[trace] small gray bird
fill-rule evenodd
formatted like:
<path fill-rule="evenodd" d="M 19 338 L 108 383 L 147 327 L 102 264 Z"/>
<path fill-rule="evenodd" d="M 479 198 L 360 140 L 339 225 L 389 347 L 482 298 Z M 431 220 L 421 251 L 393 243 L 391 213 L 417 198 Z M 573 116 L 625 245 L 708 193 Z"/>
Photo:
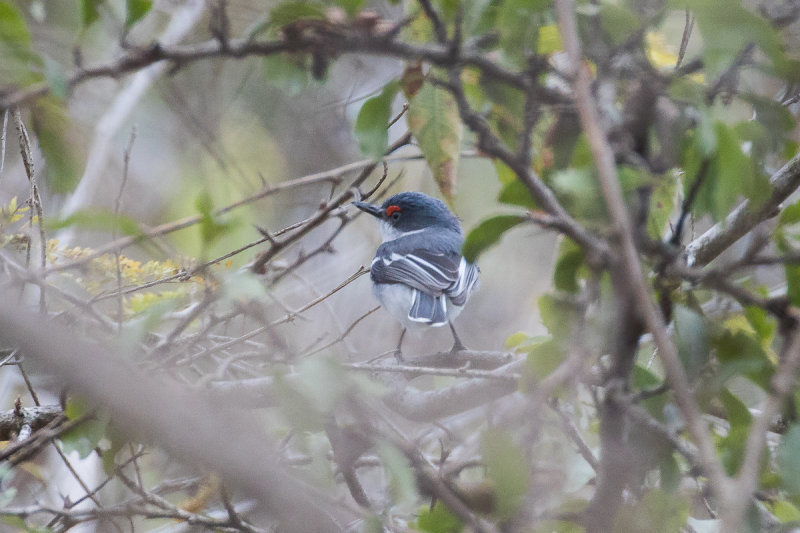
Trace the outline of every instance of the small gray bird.
<path fill-rule="evenodd" d="M 373 291 L 380 304 L 404 326 L 395 353 L 401 361 L 401 344 L 407 328 L 413 326 L 439 327 L 448 324 L 454 336 L 453 351 L 465 349 L 451 322 L 461 311 L 472 293 L 477 290 L 479 269 L 462 258 L 461 250 L 464 240 L 460 222 L 443 202 L 419 192 L 404 192 L 392 196 L 380 206 L 364 202 L 352 202 L 356 207 L 380 220 L 382 242 L 371 265 L 370 276 L 373 283 Z"/>

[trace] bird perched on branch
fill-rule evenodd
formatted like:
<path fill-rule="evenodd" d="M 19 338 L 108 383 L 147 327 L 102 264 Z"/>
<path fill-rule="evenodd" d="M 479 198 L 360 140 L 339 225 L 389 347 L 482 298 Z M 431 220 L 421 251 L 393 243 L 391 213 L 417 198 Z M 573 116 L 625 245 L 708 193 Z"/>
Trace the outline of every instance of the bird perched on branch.
<path fill-rule="evenodd" d="M 373 292 L 383 307 L 404 326 L 395 352 L 398 359 L 402 361 L 401 350 L 402 341 L 408 327 L 421 326 L 439 327 L 449 325 L 454 338 L 453 351 L 463 350 L 464 346 L 451 323 L 461 311 L 472 293 L 478 288 L 478 268 L 462 257 L 461 250 L 464 240 L 460 222 L 443 202 L 419 192 L 404 192 L 392 196 L 380 206 L 360 201 L 352 202 L 356 207 L 380 220 L 382 242 L 371 265 L 370 274 L 373 285 Z"/>

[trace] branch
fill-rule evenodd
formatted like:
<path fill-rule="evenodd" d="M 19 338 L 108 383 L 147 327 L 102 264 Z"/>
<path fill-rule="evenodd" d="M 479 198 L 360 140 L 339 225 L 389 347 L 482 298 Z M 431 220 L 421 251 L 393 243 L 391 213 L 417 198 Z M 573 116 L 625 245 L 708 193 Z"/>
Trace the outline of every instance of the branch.
<path fill-rule="evenodd" d="M 559 26 L 570 65 L 573 87 L 580 117 L 596 164 L 605 202 L 622 243 L 621 265 L 628 277 L 630 290 L 634 293 L 635 301 L 654 340 L 668 380 L 673 389 L 677 403 L 686 421 L 688 429 L 698 447 L 704 469 L 712 482 L 712 488 L 723 502 L 727 502 L 728 479 L 717 457 L 713 439 L 694 397 L 676 348 L 669 336 L 659 309 L 652 300 L 642 272 L 642 268 L 634 241 L 634 234 L 624 201 L 616 169 L 614 154 L 600 125 L 600 120 L 592 98 L 590 74 L 587 67 L 583 65 L 575 15 L 575 6 L 573 0 L 556 0 L 555 5 Z"/>
<path fill-rule="evenodd" d="M 248 39 L 231 39 L 224 45 L 216 38 L 200 43 L 186 45 L 157 43 L 144 47 L 127 49 L 121 57 L 112 62 L 92 67 L 78 69 L 67 77 L 67 87 L 72 89 L 89 80 L 100 78 L 116 78 L 161 62 L 170 62 L 178 66 L 210 58 L 223 57 L 240 59 L 253 56 L 260 57 L 284 53 L 305 53 L 322 48 L 330 56 L 348 53 L 356 53 L 410 60 L 422 60 L 437 66 L 449 68 L 458 65 L 474 67 L 487 79 L 493 79 L 519 89 L 524 89 L 526 85 L 525 74 L 503 68 L 479 50 L 462 50 L 454 54 L 451 46 L 415 44 L 394 40 L 392 29 L 385 33 L 368 33 L 356 28 L 318 20 L 303 20 L 305 28 L 281 40 L 259 42 Z M 7 92 L 0 100 L 0 111 L 16 105 L 23 105 L 50 93 L 51 86 L 44 82 L 28 86 L 13 92 Z M 537 92 L 542 103 L 558 104 L 569 103 L 569 99 L 558 91 L 542 87 Z"/>
<path fill-rule="evenodd" d="M 800 185 L 800 152 L 769 178 L 772 192 L 769 199 L 759 206 L 751 206 L 750 200 L 746 199 L 727 216 L 724 221 L 720 222 L 713 226 L 702 235 L 687 245 L 685 252 L 686 261 L 691 266 L 703 266 L 709 263 L 742 237 L 748 233 L 758 224 L 774 216 L 779 212 L 781 205 Z"/>
<path fill-rule="evenodd" d="M 270 445 L 269 440 L 246 416 L 211 403 L 202 395 L 189 392 L 173 383 L 168 386 L 150 375 L 146 375 L 115 354 L 125 351 L 88 344 L 75 337 L 74 332 L 53 323 L 47 324 L 47 335 L 43 335 L 40 326 L 35 318 L 4 305 L 0 309 L 0 334 L 7 342 L 18 344 L 28 359 L 60 377 L 63 383 L 108 410 L 117 427 L 136 439 L 152 440 L 183 461 L 211 469 L 261 501 L 265 510 L 282 524 L 282 530 L 297 532 L 316 531 L 339 531 L 343 529 L 327 512 L 320 497 L 289 474 L 276 458 L 275 447 Z"/>
<path fill-rule="evenodd" d="M 23 426 L 29 426 L 32 431 L 36 431 L 44 427 L 63 414 L 63 410 L 60 405 L 55 404 L 10 410 L 0 414 L 0 441 L 9 441 L 15 439 Z"/>

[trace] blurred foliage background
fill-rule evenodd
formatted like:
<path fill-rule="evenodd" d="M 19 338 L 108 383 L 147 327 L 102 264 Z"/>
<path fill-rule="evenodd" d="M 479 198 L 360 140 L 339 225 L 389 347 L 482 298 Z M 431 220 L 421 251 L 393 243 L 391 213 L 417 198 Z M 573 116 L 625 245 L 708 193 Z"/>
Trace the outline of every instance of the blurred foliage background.
<path fill-rule="evenodd" d="M 319 531 L 789 531 L 800 522 L 796 370 L 800 272 L 797 265 L 798 109 L 800 6 L 796 1 L 624 1 L 458 0 L 297 2 L 101 0 L 0 2 L 0 207 L 2 289 L 7 298 L 0 322 L 0 430 L 7 444 L 0 454 L 0 515 L 9 531 Z M 447 327 L 406 337 L 403 366 L 390 357 L 401 327 L 376 305 L 366 271 L 380 240 L 377 226 L 348 204 L 363 195 L 375 202 L 406 189 L 445 198 L 468 232 L 464 253 L 481 266 L 481 287 L 455 324 L 469 349 L 450 355 Z M 265 441 L 252 472 L 288 477 L 286 497 L 309 512 L 301 527 L 290 522 L 303 514 L 264 487 L 276 483 L 266 474 L 251 483 L 218 453 L 231 426 Z M 207 413 L 201 429 L 176 418 L 162 424 L 143 407 L 175 391 L 188 394 L 174 416 Z M 126 377 L 138 394 L 109 395 L 81 379 L 110 384 Z M 107 374 L 89 347 L 99 347 L 121 370 Z M 627 227 L 614 209 L 610 182 L 618 183 Z M 10 319 L 38 325 L 40 335 L 25 335 Z M 48 358 L 72 356 L 72 371 Z M 41 350 L 48 340 L 63 350 Z"/>

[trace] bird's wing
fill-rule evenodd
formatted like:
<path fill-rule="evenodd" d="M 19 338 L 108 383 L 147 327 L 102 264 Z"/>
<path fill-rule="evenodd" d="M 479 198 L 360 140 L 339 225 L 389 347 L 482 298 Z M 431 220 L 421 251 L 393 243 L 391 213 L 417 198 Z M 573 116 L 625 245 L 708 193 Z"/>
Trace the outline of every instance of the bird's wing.
<path fill-rule="evenodd" d="M 426 293 L 438 296 L 451 287 L 458 281 L 460 256 L 457 252 L 440 252 L 419 248 L 404 249 L 395 245 L 391 252 L 383 245 L 379 248 L 371 267 L 371 278 L 376 283 L 401 283 Z"/>
<path fill-rule="evenodd" d="M 460 258 L 459 268 L 457 277 L 455 283 L 445 291 L 448 296 L 454 305 L 463 307 L 472 291 L 478 289 L 478 275 L 480 271 L 476 265 L 468 263 L 464 258 Z"/>

